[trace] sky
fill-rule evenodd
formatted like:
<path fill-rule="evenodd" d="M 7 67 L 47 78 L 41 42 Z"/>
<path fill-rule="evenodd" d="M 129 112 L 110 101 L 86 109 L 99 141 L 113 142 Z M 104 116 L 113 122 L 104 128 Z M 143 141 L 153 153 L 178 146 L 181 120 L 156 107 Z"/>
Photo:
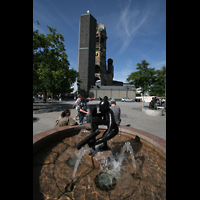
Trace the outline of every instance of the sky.
<path fill-rule="evenodd" d="M 110 58 L 113 59 L 114 71 L 114 80 L 125 82 L 127 78 L 132 72 L 136 71 L 136 64 L 144 60 L 150 63 L 149 67 L 159 69 L 164 65 L 166 66 L 166 0 L 72 0 L 33 0 L 33 30 L 39 30 L 39 33 L 49 34 L 49 31 L 47 25 L 57 29 L 57 33 L 63 34 L 65 42 L 64 43 L 69 62 L 70 62 L 70 68 L 73 68 L 78 71 L 78 56 L 79 22 L 81 14 L 87 14 L 87 10 L 97 21 L 97 23 L 105 24 L 108 39 L 107 40 L 106 59 Z M 75 83 L 74 92 L 77 88 Z M 38 20 L 40 25 L 35 22 Z"/>

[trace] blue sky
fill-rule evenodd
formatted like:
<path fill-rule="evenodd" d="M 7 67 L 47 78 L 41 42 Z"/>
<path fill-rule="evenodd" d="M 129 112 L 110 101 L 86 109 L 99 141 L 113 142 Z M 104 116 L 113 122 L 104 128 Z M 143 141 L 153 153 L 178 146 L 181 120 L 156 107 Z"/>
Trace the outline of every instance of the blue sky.
<path fill-rule="evenodd" d="M 88 9 L 92 17 L 96 18 L 97 22 L 105 24 L 108 39 L 107 40 L 107 52 L 106 59 L 110 58 L 113 59 L 114 71 L 114 80 L 126 82 L 126 79 L 130 73 L 136 71 L 136 64 L 141 62 L 141 60 L 145 60 L 150 63 L 150 67 L 157 69 L 160 69 L 164 64 L 166 67 L 166 0 L 100 0 L 102 1 L 94 0 L 33 0 L 33 30 L 39 30 L 39 33 L 49 34 L 48 33 L 47 25 L 57 29 L 57 33 L 63 34 L 65 41 L 64 43 L 69 62 L 70 62 L 70 68 L 73 68 L 78 71 L 78 47 L 79 25 L 80 14 L 86 14 Z M 38 19 L 40 25 L 35 24 Z"/>

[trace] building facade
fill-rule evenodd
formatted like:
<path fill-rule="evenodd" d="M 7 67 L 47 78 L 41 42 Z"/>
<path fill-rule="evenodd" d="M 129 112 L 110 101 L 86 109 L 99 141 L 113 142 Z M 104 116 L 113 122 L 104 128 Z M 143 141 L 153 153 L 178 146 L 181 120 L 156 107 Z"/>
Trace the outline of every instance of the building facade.
<path fill-rule="evenodd" d="M 91 98 L 94 97 L 98 98 L 99 97 L 103 98 L 105 96 L 109 97 L 107 98 L 109 99 L 113 98 L 117 100 L 121 100 L 122 97 L 134 99 L 136 98 L 136 94 L 135 87 L 133 86 L 129 87 L 131 86 L 92 86 L 90 90 L 89 91 L 89 95 Z"/>

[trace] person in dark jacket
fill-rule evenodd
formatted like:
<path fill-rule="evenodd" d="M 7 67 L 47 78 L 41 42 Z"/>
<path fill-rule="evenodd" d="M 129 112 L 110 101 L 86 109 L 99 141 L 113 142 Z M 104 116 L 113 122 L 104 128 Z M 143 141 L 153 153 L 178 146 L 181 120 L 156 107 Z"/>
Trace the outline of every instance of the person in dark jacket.
<path fill-rule="evenodd" d="M 121 117 L 120 119 L 121 112 L 120 108 L 117 104 L 116 106 L 116 100 L 115 99 L 111 99 L 110 101 L 111 107 L 109 108 L 113 111 L 114 115 L 116 124 L 119 126 L 121 122 Z"/>

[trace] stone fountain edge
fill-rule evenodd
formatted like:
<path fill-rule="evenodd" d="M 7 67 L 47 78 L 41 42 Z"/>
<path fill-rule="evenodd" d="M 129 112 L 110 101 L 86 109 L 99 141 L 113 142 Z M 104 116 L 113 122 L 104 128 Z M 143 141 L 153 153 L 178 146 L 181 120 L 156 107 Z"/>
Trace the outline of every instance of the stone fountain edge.
<path fill-rule="evenodd" d="M 39 150 L 45 146 L 46 146 L 52 142 L 61 138 L 68 136 L 74 135 L 74 131 L 78 131 L 82 129 L 91 129 L 91 123 L 87 123 L 85 124 L 73 126 L 66 126 L 54 128 L 37 134 L 33 136 L 33 154 L 34 154 Z M 150 144 L 154 146 L 158 149 L 166 156 L 166 140 L 163 139 L 150 133 L 134 128 L 125 126 L 119 126 L 119 132 L 122 132 L 129 135 L 134 136 L 138 135 L 141 139 Z M 108 127 L 100 124 L 99 129 L 105 129 Z"/>

